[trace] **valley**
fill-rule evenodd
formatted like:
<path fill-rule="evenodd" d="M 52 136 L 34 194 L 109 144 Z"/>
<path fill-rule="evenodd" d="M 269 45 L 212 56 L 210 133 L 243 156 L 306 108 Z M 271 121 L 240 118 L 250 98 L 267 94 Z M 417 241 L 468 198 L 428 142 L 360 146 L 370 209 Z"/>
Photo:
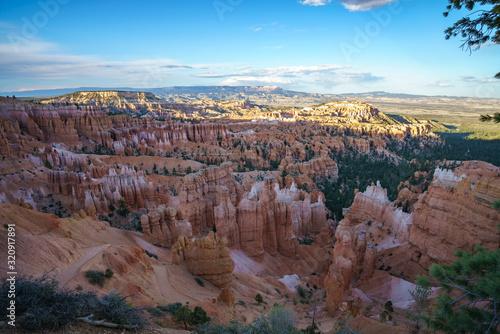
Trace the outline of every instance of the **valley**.
<path fill-rule="evenodd" d="M 134 305 L 147 309 L 179 303 L 202 307 L 211 316 L 226 324 L 235 319 L 248 324 L 271 310 L 276 303 L 292 310 L 302 330 L 316 321 L 322 333 L 333 333 L 337 322 L 348 317 L 364 333 L 410 333 L 412 328 L 405 314 L 411 302 L 417 275 L 427 275 L 431 265 L 453 263 L 457 247 L 470 252 L 478 245 L 494 251 L 500 247 L 500 212 L 491 206 L 500 198 L 499 124 L 475 122 L 478 114 L 499 112 L 498 100 L 366 95 L 362 96 L 306 94 L 268 87 L 182 89 L 181 87 L 148 91 L 82 91 L 49 98 L 0 98 L 0 203 L 1 237 L 7 239 L 7 224 L 16 223 L 19 274 L 40 275 L 48 271 L 66 288 L 91 291 L 103 296 L 113 289 L 130 298 Z M 181 328 L 165 313 L 160 316 L 145 312 L 153 328 Z M 86 273 L 90 270 L 103 271 L 109 269 L 114 273 L 102 285 L 90 283 Z M 389 321 L 381 316 L 388 300 L 395 306 Z M 7 273 L 6 263 L 0 261 L 0 270 Z M 7 244 L 1 244 L 0 252 L 7 253 Z"/>

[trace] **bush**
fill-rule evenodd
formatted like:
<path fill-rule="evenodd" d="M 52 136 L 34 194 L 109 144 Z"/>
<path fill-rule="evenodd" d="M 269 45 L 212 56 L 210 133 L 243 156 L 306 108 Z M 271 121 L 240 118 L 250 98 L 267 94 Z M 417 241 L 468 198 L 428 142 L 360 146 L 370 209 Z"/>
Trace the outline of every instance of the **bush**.
<path fill-rule="evenodd" d="M 176 313 L 182 305 L 182 303 L 178 302 L 170 304 L 169 304 L 166 306 L 157 306 L 157 308 L 164 312 L 172 314 L 172 315 Z"/>
<path fill-rule="evenodd" d="M 207 315 L 203 308 L 199 306 L 196 306 L 193 311 L 191 316 L 190 323 L 190 324 L 195 326 L 203 324 L 209 321 L 210 321 L 210 319 Z"/>
<path fill-rule="evenodd" d="M 263 302 L 263 298 L 261 294 L 259 292 L 255 297 L 255 301 L 259 304 Z"/>
<path fill-rule="evenodd" d="M 85 276 L 92 285 L 98 285 L 102 288 L 106 279 L 106 274 L 100 271 L 92 270 L 88 270 L 85 272 Z"/>
<path fill-rule="evenodd" d="M 128 208 L 127 202 L 125 200 L 121 199 L 118 203 L 119 209 L 117 210 L 118 214 L 123 215 L 121 216 L 126 216 L 131 211 Z"/>
<path fill-rule="evenodd" d="M 297 293 L 298 293 L 300 297 L 305 298 L 307 294 L 307 292 L 303 287 L 299 285 L 297 288 Z"/>
<path fill-rule="evenodd" d="M 133 326 L 142 327 L 145 323 L 137 309 L 126 302 L 126 298 L 117 293 L 100 298 L 92 292 L 84 292 L 78 293 L 74 291 L 59 288 L 56 280 L 46 274 L 38 278 L 23 276 L 18 277 L 16 281 L 16 317 L 17 323 L 21 329 L 29 331 L 40 330 L 58 330 L 77 318 L 94 314 L 94 319 L 105 319 L 122 327 Z M 4 278 L 0 283 L 0 320 L 7 319 L 7 308 L 9 303 L 8 294 L 10 283 Z"/>
<path fill-rule="evenodd" d="M 105 277 L 108 279 L 112 278 L 114 274 L 114 271 L 109 268 L 108 267 L 105 271 Z"/>
<path fill-rule="evenodd" d="M 151 315 L 155 317 L 159 317 L 162 316 L 162 311 L 160 309 L 153 307 L 145 307 L 145 308 Z"/>
<path fill-rule="evenodd" d="M 198 278 L 200 277 L 196 277 L 194 278 L 195 280 L 198 284 L 199 285 L 202 287 L 206 286 L 205 285 L 205 284 L 202 279 Z"/>
<path fill-rule="evenodd" d="M 201 325 L 211 320 L 206 314 L 202 307 L 196 306 L 192 312 L 186 304 L 178 309 L 173 317 L 173 320 L 180 324 L 184 324 L 186 331 L 188 328 L 188 324 L 194 326 Z"/>
<path fill-rule="evenodd" d="M 273 308 L 268 314 L 268 319 L 272 329 L 275 331 L 280 332 L 285 331 L 289 331 L 295 328 L 296 322 L 295 318 L 292 311 L 288 308 L 285 308 L 280 305 Z"/>
<path fill-rule="evenodd" d="M 302 332 L 293 327 L 289 329 L 285 329 L 277 330 L 273 329 L 271 325 L 266 317 L 262 316 L 255 319 L 252 323 L 248 324 L 243 324 L 236 320 L 232 320 L 229 325 L 221 324 L 215 320 L 213 320 L 202 325 L 197 327 L 194 331 L 194 333 L 201 334 L 257 334 L 255 333 L 264 334 L 298 334 Z"/>
<path fill-rule="evenodd" d="M 88 311 L 84 314 L 94 314 L 94 319 L 105 319 L 110 322 L 119 324 L 121 327 L 134 326 L 143 327 L 145 323 L 137 308 L 134 308 L 131 303 L 127 302 L 127 298 L 121 295 L 121 294 L 113 292 L 99 299 L 95 294 L 91 293 L 95 297 L 92 302 L 88 306 Z"/>

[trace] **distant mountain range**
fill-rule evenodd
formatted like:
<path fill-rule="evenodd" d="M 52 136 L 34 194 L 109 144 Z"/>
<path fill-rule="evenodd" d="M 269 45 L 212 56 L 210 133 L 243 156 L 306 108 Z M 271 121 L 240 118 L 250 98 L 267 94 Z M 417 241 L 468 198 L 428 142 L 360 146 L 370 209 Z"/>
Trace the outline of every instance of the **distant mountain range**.
<path fill-rule="evenodd" d="M 367 97 L 408 98 L 412 99 L 429 97 L 431 96 L 419 95 L 391 93 L 380 91 L 361 93 L 329 94 L 308 93 L 285 90 L 278 86 L 172 86 L 174 87 L 152 88 L 141 88 L 121 87 L 113 88 L 91 87 L 67 88 L 40 90 L 12 91 L 8 92 L 0 92 L 0 96 L 33 97 L 33 98 L 52 97 L 73 93 L 79 91 L 148 91 L 160 96 L 177 95 L 182 96 L 182 95 L 194 97 L 198 95 L 205 95 L 210 98 L 224 98 L 231 97 L 238 94 L 245 95 L 255 95 L 270 94 L 281 95 L 287 97 L 300 96 L 315 97 L 326 96 L 324 97 L 346 96 Z M 435 97 L 448 97 L 446 96 L 432 96 Z M 451 97 L 455 99 L 461 97 Z"/>
<path fill-rule="evenodd" d="M 391 93 L 380 91 L 361 93 L 333 94 L 322 94 L 298 92 L 283 89 L 277 86 L 173 86 L 175 87 L 151 88 L 139 88 L 123 87 L 113 88 L 91 87 L 67 88 L 13 92 L 0 92 L 0 96 L 9 96 L 37 98 L 46 98 L 55 97 L 81 91 L 109 91 L 150 92 L 167 101 L 174 102 L 179 102 L 186 99 L 201 99 L 205 98 L 225 100 L 248 100 L 254 104 L 276 106 L 309 106 L 330 101 L 362 101 L 370 103 L 375 103 L 381 106 L 388 103 L 393 104 L 436 104 L 445 105 L 479 103 L 498 107 L 500 99 L 484 99 L 469 97 L 433 96 Z"/>

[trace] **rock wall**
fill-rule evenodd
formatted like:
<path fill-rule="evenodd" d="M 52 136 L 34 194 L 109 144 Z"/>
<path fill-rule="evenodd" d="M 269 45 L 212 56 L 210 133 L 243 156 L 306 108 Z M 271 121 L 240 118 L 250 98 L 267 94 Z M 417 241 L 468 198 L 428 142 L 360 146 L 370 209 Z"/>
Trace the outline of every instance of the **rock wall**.
<path fill-rule="evenodd" d="M 83 149 L 89 152 L 107 152 L 119 155 L 133 155 L 138 152 L 142 154 L 151 153 L 159 154 L 170 151 L 173 145 L 180 141 L 209 142 L 217 139 L 224 141 L 229 140 L 228 131 L 225 125 L 204 123 L 196 124 L 154 121 L 149 118 L 135 118 L 125 115 L 108 116 L 97 106 L 88 106 L 62 105 L 58 106 L 35 104 L 13 100 L 8 103 L 1 103 L 0 118 L 18 123 L 21 130 L 47 144 L 57 143 L 71 149 Z M 7 136 L 9 140 L 11 136 Z"/>
<path fill-rule="evenodd" d="M 188 220 L 192 225 L 194 235 L 198 234 L 203 228 L 213 228 L 215 221 L 215 208 L 226 202 L 225 208 L 229 210 L 227 213 L 220 207 L 217 211 L 218 220 L 229 214 L 230 209 L 227 202 L 228 200 L 232 206 L 236 206 L 242 195 L 243 191 L 242 187 L 232 178 L 232 163 L 224 163 L 219 167 L 213 167 L 204 169 L 196 173 L 188 175 L 182 179 L 182 186 L 179 193 L 180 205 L 180 210 L 183 218 Z M 227 227 L 221 227 L 223 231 Z M 227 237 L 227 235 L 221 235 L 221 237 Z M 233 239 L 230 244 L 234 244 Z"/>
<path fill-rule="evenodd" d="M 149 211 L 148 213 L 141 216 L 141 224 L 144 238 L 153 244 L 164 247 L 169 247 L 181 236 L 188 237 L 192 237 L 192 227 L 190 222 L 186 220 L 177 220 L 177 212 L 175 208 L 166 206 L 162 204 L 156 208 Z"/>
<path fill-rule="evenodd" d="M 351 207 L 344 210 L 344 218 L 340 223 L 335 233 L 336 241 L 333 254 L 333 261 L 325 281 L 325 286 L 327 293 L 327 305 L 329 313 L 334 315 L 342 302 L 342 295 L 359 280 L 372 277 L 374 270 L 378 252 L 394 253 L 398 258 L 391 258 L 392 263 L 399 265 L 398 272 L 413 273 L 426 272 L 433 263 L 449 263 L 455 260 L 455 250 L 459 248 L 471 252 L 477 244 L 489 249 L 498 249 L 500 245 L 500 234 L 497 227 L 500 217 L 500 213 L 491 207 L 493 201 L 500 198 L 500 168 L 489 165 L 478 168 L 476 164 L 465 164 L 454 172 L 449 170 L 436 169 L 434 181 L 424 193 L 420 194 L 410 213 L 405 213 L 388 200 L 386 190 L 380 187 L 379 183 L 369 186 L 365 192 L 358 192 Z M 364 229 L 369 229 L 371 238 L 376 238 L 377 245 L 366 242 L 367 234 Z M 408 192 L 408 188 L 403 188 L 401 192 Z M 466 169 L 473 165 L 474 170 Z"/>
<path fill-rule="evenodd" d="M 330 315 L 335 316 L 343 300 L 344 292 L 348 290 L 352 287 L 360 280 L 369 279 L 373 275 L 375 268 L 375 263 L 377 256 L 377 251 L 373 244 L 366 241 L 366 232 L 363 230 L 355 231 L 352 227 L 349 218 L 344 218 L 337 228 L 335 235 L 336 241 L 332 255 L 333 261 L 324 282 L 327 295 L 326 299 L 328 312 Z"/>
<path fill-rule="evenodd" d="M 347 217 L 350 225 L 353 226 L 369 222 L 382 223 L 394 233 L 400 242 L 406 242 L 408 238 L 413 220 L 412 214 L 406 213 L 389 201 L 387 194 L 387 190 L 382 188 L 378 181 L 377 184 L 368 186 L 365 192 L 358 192 L 355 196 L 353 203 L 349 209 L 345 210 L 345 217 Z"/>
<path fill-rule="evenodd" d="M 293 172 L 297 172 L 311 178 L 319 176 L 322 177 L 337 178 L 338 174 L 338 168 L 336 163 L 331 158 L 327 157 L 325 158 L 317 158 L 306 162 L 291 164 L 288 165 L 284 168 L 288 173 Z"/>
<path fill-rule="evenodd" d="M 157 192 L 152 182 L 148 182 L 146 175 L 143 171 L 137 172 L 126 166 L 122 166 L 118 171 L 113 168 L 109 168 L 108 173 L 99 179 L 92 178 L 90 172 L 79 173 L 60 171 L 47 171 L 48 182 L 48 186 L 54 193 L 73 197 L 75 210 L 82 208 L 88 211 L 89 206 L 93 205 L 97 213 L 110 212 L 109 205 L 119 207 L 121 199 L 130 207 L 135 209 L 150 208 L 166 202 L 166 198 Z"/>
<path fill-rule="evenodd" d="M 434 181 L 426 192 L 420 196 L 418 201 L 414 206 L 414 215 L 413 224 L 410 233 L 409 241 L 412 246 L 412 259 L 425 268 L 436 262 L 450 262 L 455 259 L 454 252 L 458 248 L 468 251 L 473 250 L 475 245 L 480 245 L 489 249 L 497 249 L 500 245 L 500 237 L 497 226 L 500 219 L 500 213 L 491 207 L 493 201 L 500 198 L 500 179 L 497 174 L 496 178 L 481 177 L 473 184 L 470 179 L 464 175 L 457 176 L 450 171 L 437 171 Z"/>
<path fill-rule="evenodd" d="M 229 250 L 227 247 L 227 241 L 218 237 L 216 233 L 211 232 L 206 236 L 192 241 L 185 237 L 179 237 L 179 240 L 172 246 L 172 254 L 174 263 L 178 264 L 185 261 L 188 269 L 192 274 L 202 277 L 206 279 L 216 286 L 221 288 L 226 286 L 232 282 L 232 273 L 235 267 L 235 262 L 231 259 Z"/>

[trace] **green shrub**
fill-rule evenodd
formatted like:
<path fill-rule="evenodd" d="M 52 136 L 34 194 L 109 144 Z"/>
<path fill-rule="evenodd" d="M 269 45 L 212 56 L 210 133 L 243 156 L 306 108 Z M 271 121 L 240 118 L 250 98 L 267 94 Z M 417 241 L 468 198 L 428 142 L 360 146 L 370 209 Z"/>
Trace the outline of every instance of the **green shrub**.
<path fill-rule="evenodd" d="M 303 287 L 299 285 L 297 288 L 297 293 L 298 293 L 300 297 L 305 298 L 307 294 L 307 292 Z"/>
<path fill-rule="evenodd" d="M 193 311 L 191 316 L 190 323 L 192 325 L 196 326 L 201 325 L 209 321 L 210 321 L 210 319 L 207 315 L 203 308 L 199 306 L 196 306 Z"/>
<path fill-rule="evenodd" d="M 188 324 L 192 326 L 196 326 L 201 325 L 211 320 L 206 314 L 202 307 L 196 306 L 192 312 L 187 305 L 184 305 L 179 308 L 173 316 L 173 320 L 180 324 L 184 325 L 186 330 L 188 328 Z"/>
<path fill-rule="evenodd" d="M 162 316 L 162 313 L 160 309 L 153 307 L 145 307 L 145 308 L 151 315 L 155 317 L 159 317 Z"/>
<path fill-rule="evenodd" d="M 102 288 L 106 279 L 106 274 L 100 271 L 92 270 L 88 270 L 85 272 L 85 276 L 92 285 L 98 285 Z"/>
<path fill-rule="evenodd" d="M 111 293 L 104 297 L 100 298 L 93 292 L 78 292 L 59 288 L 57 281 L 46 274 L 38 278 L 25 276 L 21 276 L 16 279 L 16 324 L 23 330 L 29 331 L 42 330 L 54 331 L 60 329 L 77 318 L 94 314 L 94 319 L 104 319 L 121 327 L 133 326 L 142 327 L 145 323 L 138 310 L 126 302 L 126 298 L 117 293 Z M 0 281 L 0 320 L 8 319 L 7 308 L 10 302 L 8 295 L 10 284 L 5 278 Z"/>
<path fill-rule="evenodd" d="M 108 267 L 105 271 L 105 277 L 108 279 L 112 278 L 114 274 L 114 271 L 109 268 Z"/>
<path fill-rule="evenodd" d="M 201 278 L 197 277 L 194 278 L 195 280 L 198 284 L 199 285 L 202 287 L 206 286 L 205 285 L 205 284 Z"/>
<path fill-rule="evenodd" d="M 178 309 L 182 306 L 182 303 L 178 302 L 170 304 L 169 304 L 166 306 L 157 306 L 157 308 L 164 312 L 172 314 L 172 315 L 176 313 Z"/>
<path fill-rule="evenodd" d="M 296 322 L 295 318 L 292 311 L 288 308 L 285 308 L 280 305 L 273 308 L 268 314 L 268 319 L 272 329 L 277 332 L 289 331 L 295 328 Z"/>
<path fill-rule="evenodd" d="M 272 328 L 270 323 L 265 316 L 261 316 L 255 319 L 251 324 L 243 324 L 236 320 L 230 321 L 229 325 L 221 324 L 217 321 L 213 320 L 197 327 L 194 331 L 194 333 L 201 334 L 297 334 L 302 333 L 294 327 L 289 329 L 276 330 Z"/>
<path fill-rule="evenodd" d="M 255 300 L 258 304 L 259 304 L 263 302 L 263 298 L 261 294 L 259 292 L 257 295 L 256 293 Z"/>

